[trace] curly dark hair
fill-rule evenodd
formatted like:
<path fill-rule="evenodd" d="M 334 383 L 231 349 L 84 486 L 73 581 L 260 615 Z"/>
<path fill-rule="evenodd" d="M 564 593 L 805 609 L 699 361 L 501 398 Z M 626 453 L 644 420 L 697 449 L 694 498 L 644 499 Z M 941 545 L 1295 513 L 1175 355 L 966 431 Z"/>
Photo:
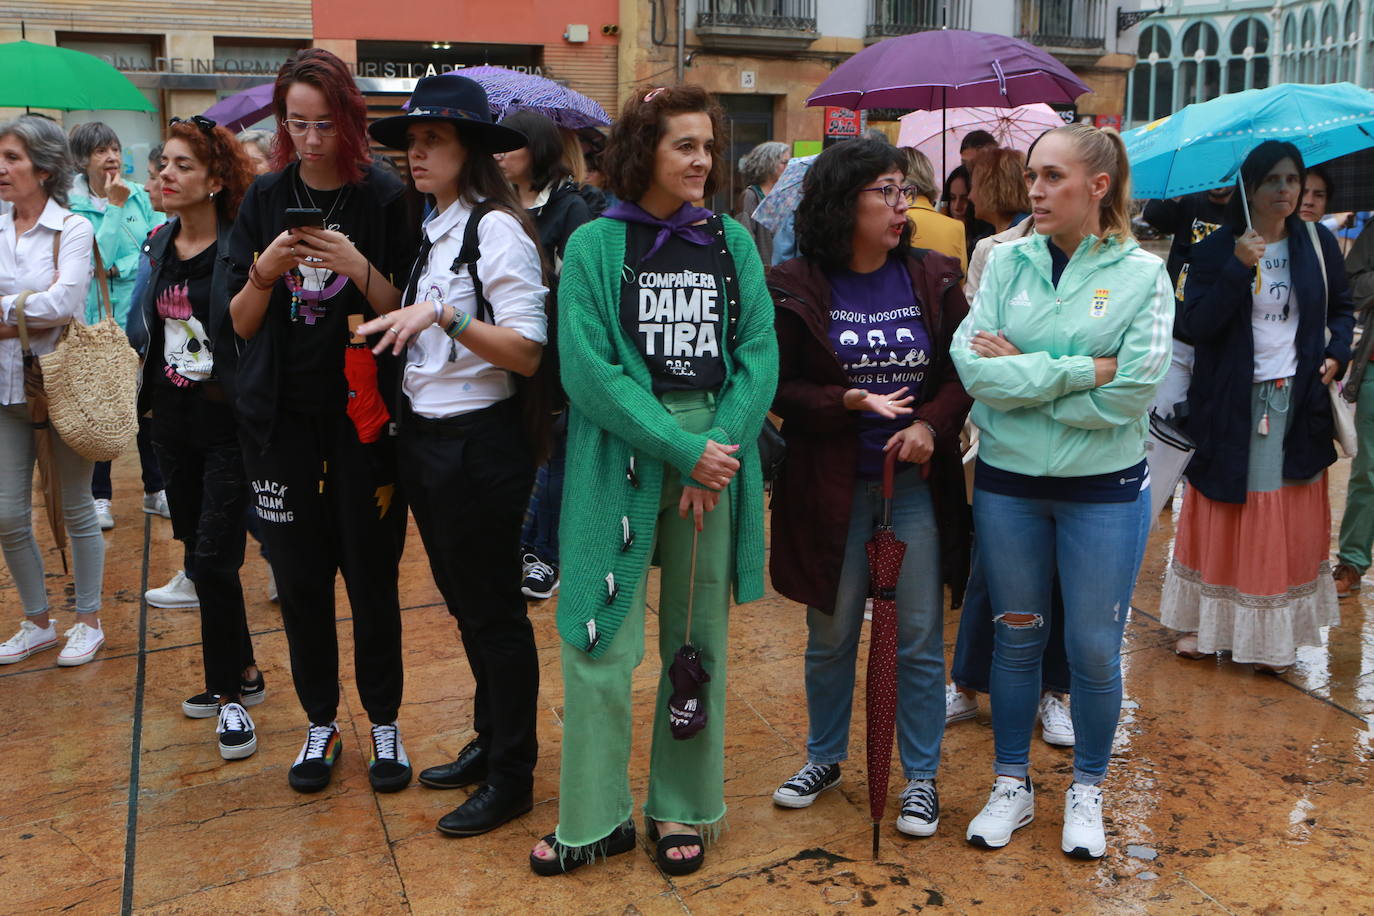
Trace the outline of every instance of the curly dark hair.
<path fill-rule="evenodd" d="M 166 141 L 174 139 L 184 142 L 195 157 L 206 167 L 208 177 L 220 180 L 222 187 L 214 201 L 218 218 L 225 222 L 234 220 L 247 189 L 256 176 L 237 136 L 220 125 L 209 131 L 189 119 L 170 124 Z M 165 142 L 162 146 L 162 155 L 165 155 Z"/>
<path fill-rule="evenodd" d="M 717 146 L 712 155 L 711 167 L 705 182 L 704 195 L 709 198 L 724 181 L 726 164 L 721 143 L 725 135 L 723 111 L 710 93 L 697 85 L 679 84 L 671 87 L 637 91 L 622 105 L 620 117 L 613 126 L 601 162 L 607 188 L 619 198 L 632 202 L 641 199 L 651 186 L 657 146 L 662 137 L 667 118 L 679 114 L 704 113 L 709 116 Z"/>
<path fill-rule="evenodd" d="M 797 248 L 801 256 L 827 270 L 847 268 L 852 256 L 852 241 L 856 222 L 855 213 L 859 192 L 884 173 L 895 169 L 905 176 L 907 164 L 905 152 L 887 143 L 866 139 L 853 139 L 837 143 L 823 151 L 813 162 L 804 179 L 802 198 L 795 215 Z M 897 249 L 905 250 L 910 245 L 911 225 L 908 220 Z"/>

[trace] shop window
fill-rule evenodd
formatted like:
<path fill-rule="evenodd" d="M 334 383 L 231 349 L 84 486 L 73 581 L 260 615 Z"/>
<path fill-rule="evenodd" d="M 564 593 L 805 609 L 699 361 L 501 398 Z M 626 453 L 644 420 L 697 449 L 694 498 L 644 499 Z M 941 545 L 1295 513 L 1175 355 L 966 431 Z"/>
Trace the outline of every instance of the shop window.
<path fill-rule="evenodd" d="M 109 110 L 82 110 L 65 112 L 60 122 L 67 131 L 78 124 L 99 121 L 111 127 L 120 139 L 123 153 L 123 175 L 139 183 L 146 181 L 147 154 L 162 138 L 162 127 L 166 120 L 160 109 L 160 92 L 140 86 L 140 91 L 156 109 L 153 113 Z M 121 35 L 57 34 L 57 46 L 90 54 L 106 61 L 121 72 L 145 72 L 158 70 L 158 58 L 163 53 L 160 39 L 151 36 Z"/>

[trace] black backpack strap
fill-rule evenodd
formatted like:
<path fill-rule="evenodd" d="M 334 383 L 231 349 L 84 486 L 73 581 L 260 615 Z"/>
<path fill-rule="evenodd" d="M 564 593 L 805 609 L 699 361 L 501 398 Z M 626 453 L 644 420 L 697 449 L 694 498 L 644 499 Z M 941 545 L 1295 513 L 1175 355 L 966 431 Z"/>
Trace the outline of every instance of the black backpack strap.
<path fill-rule="evenodd" d="M 484 294 L 482 282 L 478 274 L 477 264 L 481 256 L 478 234 L 480 221 L 489 212 L 496 208 L 496 204 L 489 199 L 476 204 L 469 216 L 465 229 L 461 248 L 450 269 L 456 274 L 465 263 L 473 283 L 475 295 L 478 303 L 478 313 L 474 317 L 494 324 L 494 313 L 490 303 Z"/>

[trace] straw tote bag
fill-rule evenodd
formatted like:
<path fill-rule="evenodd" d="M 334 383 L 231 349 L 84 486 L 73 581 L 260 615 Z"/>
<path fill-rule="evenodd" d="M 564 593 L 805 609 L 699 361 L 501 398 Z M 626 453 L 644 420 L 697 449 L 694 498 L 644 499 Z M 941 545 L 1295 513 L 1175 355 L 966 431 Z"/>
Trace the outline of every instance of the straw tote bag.
<path fill-rule="evenodd" d="M 76 319 L 68 324 L 53 351 L 40 357 L 51 423 L 65 443 L 82 457 L 92 461 L 112 461 L 135 443 L 137 428 L 137 384 L 138 358 L 124 331 L 114 319 L 106 273 L 98 246 L 93 245 L 93 256 L 103 317 L 89 327 Z"/>

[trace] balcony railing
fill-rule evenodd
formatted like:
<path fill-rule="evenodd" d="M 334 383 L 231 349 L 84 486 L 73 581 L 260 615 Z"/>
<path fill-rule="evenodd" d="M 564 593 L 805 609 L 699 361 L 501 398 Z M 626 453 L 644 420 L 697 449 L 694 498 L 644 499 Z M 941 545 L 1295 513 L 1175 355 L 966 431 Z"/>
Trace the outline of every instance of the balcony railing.
<path fill-rule="evenodd" d="M 717 27 L 744 29 L 771 29 L 814 32 L 816 28 L 815 0 L 700 0 L 697 29 Z"/>
<path fill-rule="evenodd" d="M 1018 0 L 1018 37 L 1040 47 L 1089 50 L 1105 48 L 1107 20 L 1107 0 Z"/>
<path fill-rule="evenodd" d="M 965 29 L 969 27 L 971 0 L 869 0 L 867 35 L 870 41 L 894 36 L 944 28 Z"/>

